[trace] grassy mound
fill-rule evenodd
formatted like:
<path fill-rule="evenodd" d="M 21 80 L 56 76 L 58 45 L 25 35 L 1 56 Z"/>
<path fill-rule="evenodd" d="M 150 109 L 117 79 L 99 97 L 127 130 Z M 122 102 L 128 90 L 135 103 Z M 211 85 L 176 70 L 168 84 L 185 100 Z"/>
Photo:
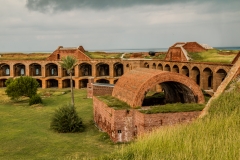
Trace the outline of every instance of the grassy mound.
<path fill-rule="evenodd" d="M 123 147 L 116 152 L 110 155 L 99 158 L 100 159 L 108 160 L 112 159 L 137 160 L 148 160 L 163 159 L 172 160 L 179 159 L 177 160 L 192 159 L 197 160 L 208 159 L 217 160 L 222 159 L 226 160 L 231 159 L 240 159 L 240 135 L 239 137 L 240 129 L 240 103 L 239 99 L 240 95 L 240 88 L 235 88 L 233 91 L 222 94 L 217 100 L 212 102 L 209 113 L 205 118 L 199 119 L 191 124 L 166 127 L 155 131 L 140 138 L 135 142 Z"/>
<path fill-rule="evenodd" d="M 198 52 L 190 53 L 189 54 L 192 59 L 192 61 L 201 62 L 205 62 L 222 63 L 231 63 L 235 56 L 237 55 L 238 51 L 225 52 L 214 49 L 213 49 L 206 51 L 202 52 Z M 227 54 L 224 53 L 229 53 Z"/>

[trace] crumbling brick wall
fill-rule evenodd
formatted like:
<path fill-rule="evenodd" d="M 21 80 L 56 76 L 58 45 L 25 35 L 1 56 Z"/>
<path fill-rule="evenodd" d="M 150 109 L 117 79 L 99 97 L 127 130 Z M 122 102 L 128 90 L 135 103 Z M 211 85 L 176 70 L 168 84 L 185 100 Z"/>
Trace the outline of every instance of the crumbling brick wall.
<path fill-rule="evenodd" d="M 97 98 L 93 96 L 93 104 L 94 120 L 99 129 L 104 130 L 102 131 L 107 132 L 111 139 L 115 142 L 128 142 L 134 139 L 135 137 L 153 130 L 162 126 L 173 125 L 185 122 L 189 122 L 195 119 L 200 115 L 200 111 L 192 112 L 165 113 L 149 114 L 140 113 L 137 109 L 129 109 L 115 110 L 109 107 L 103 102 Z"/>

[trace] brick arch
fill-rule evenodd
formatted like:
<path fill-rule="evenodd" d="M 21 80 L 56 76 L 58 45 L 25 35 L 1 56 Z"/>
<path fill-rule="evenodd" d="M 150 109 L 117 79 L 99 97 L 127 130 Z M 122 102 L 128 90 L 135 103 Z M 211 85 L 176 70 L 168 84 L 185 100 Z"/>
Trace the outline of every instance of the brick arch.
<path fill-rule="evenodd" d="M 179 66 L 175 64 L 174 66 L 173 64 L 172 71 L 172 72 L 179 73 Z"/>
<path fill-rule="evenodd" d="M 10 65 L 6 63 L 1 63 L 0 66 L 0 76 L 10 76 Z"/>
<path fill-rule="evenodd" d="M 112 95 L 117 98 L 127 103 L 132 107 L 134 108 L 142 105 L 142 104 L 145 94 L 149 89 L 158 84 L 164 84 L 165 88 L 172 84 L 177 88 L 185 93 L 184 94 L 183 96 L 189 96 L 189 99 L 187 101 L 191 102 L 204 103 L 204 97 L 200 88 L 193 80 L 183 75 L 176 73 L 169 72 L 150 69 L 141 68 L 137 68 L 137 69 L 131 71 L 123 75 L 118 81 L 113 90 L 113 91 Z"/>

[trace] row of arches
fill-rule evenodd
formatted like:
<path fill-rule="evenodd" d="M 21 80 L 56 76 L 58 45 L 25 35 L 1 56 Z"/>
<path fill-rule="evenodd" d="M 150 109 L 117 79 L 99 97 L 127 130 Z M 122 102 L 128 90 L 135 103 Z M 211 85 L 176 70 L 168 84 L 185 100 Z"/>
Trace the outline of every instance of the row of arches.
<path fill-rule="evenodd" d="M 172 72 L 184 74 L 184 75 L 193 79 L 202 89 L 207 90 L 211 90 L 216 91 L 217 87 L 219 86 L 226 76 L 227 75 L 227 71 L 226 70 L 222 68 L 218 68 L 214 70 L 211 69 L 211 67 L 205 66 L 204 68 L 200 68 L 197 66 L 190 67 L 186 65 L 184 65 L 180 67 L 177 65 L 172 65 L 172 67 L 168 64 L 162 65 L 164 64 L 159 63 L 157 66 L 154 62 L 152 65 L 148 65 L 150 64 L 146 62 L 144 64 L 144 68 L 146 68 L 159 69 L 159 70 Z"/>
<path fill-rule="evenodd" d="M 46 86 L 43 88 L 59 88 L 60 86 L 60 82 L 61 84 L 61 88 L 69 88 L 70 86 L 70 79 L 59 80 L 55 79 L 48 79 L 46 80 L 36 79 L 39 84 L 39 87 L 43 87 L 44 84 Z M 87 88 L 87 84 L 89 80 L 87 79 L 83 79 L 79 80 L 73 80 L 73 87 L 76 87 L 76 85 L 74 84 L 78 83 L 78 88 Z M 110 84 L 110 81 L 107 79 L 98 79 L 94 82 L 99 83 L 106 83 Z M 5 83 L 7 79 L 5 78 L 1 79 L 0 80 L 0 87 L 6 87 Z M 112 82 L 115 84 L 118 80 L 119 79 L 116 79 Z"/>
<path fill-rule="evenodd" d="M 23 76 L 27 75 L 32 76 L 41 76 L 45 77 L 54 76 L 58 76 L 62 77 L 69 76 L 66 70 L 67 69 L 60 68 L 60 66 L 54 63 L 49 63 L 44 66 L 42 66 L 38 63 L 34 63 L 30 64 L 28 69 L 27 69 L 25 64 L 19 63 L 13 65 L 12 69 L 9 64 L 3 63 L 4 64 L 0 64 L 0 77 L 3 76 L 12 76 L 14 77 L 19 76 Z M 82 63 L 77 66 L 73 71 L 73 76 L 77 76 L 81 77 L 86 76 L 92 76 L 97 77 L 106 76 L 110 76 L 111 69 L 110 65 L 106 63 L 100 62 L 94 66 L 88 63 Z M 113 76 L 116 77 L 122 76 L 124 72 L 124 67 L 122 63 L 118 62 L 113 65 Z M 78 69 L 77 75 L 76 73 L 75 69 Z M 14 71 L 13 72 L 12 74 L 10 70 Z"/>

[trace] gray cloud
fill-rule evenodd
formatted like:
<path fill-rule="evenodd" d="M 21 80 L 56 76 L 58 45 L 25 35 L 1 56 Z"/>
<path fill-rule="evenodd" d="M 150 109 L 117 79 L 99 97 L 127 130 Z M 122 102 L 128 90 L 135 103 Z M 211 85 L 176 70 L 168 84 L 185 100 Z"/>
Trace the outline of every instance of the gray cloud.
<path fill-rule="evenodd" d="M 123 8 L 136 6 L 147 5 L 160 5 L 176 3 L 180 3 L 193 2 L 197 0 L 180 0 L 182 1 L 176 0 L 72 0 L 68 1 L 64 0 L 27 0 L 27 5 L 26 3 L 27 8 L 31 10 L 35 10 L 43 12 L 50 11 L 67 11 L 73 9 L 83 8 L 87 8 L 101 10 L 112 8 Z"/>
<path fill-rule="evenodd" d="M 27 0 L 27 4 L 26 5 L 29 10 L 38 11 L 43 13 L 63 11 L 68 11 L 74 9 L 88 9 L 101 10 L 105 10 L 113 8 L 128 8 L 136 6 L 151 5 L 167 5 L 174 4 L 179 5 L 177 4 L 184 6 L 190 3 L 196 5 L 196 6 L 200 4 L 206 3 L 211 4 L 209 7 L 204 10 L 204 11 L 209 12 L 215 12 L 230 11 L 230 12 L 238 10 L 240 4 L 240 0 L 210 0 L 212 1 L 206 0 L 180 0 L 182 1 L 176 0 L 68 0 L 70 1 L 62 0 Z"/>

